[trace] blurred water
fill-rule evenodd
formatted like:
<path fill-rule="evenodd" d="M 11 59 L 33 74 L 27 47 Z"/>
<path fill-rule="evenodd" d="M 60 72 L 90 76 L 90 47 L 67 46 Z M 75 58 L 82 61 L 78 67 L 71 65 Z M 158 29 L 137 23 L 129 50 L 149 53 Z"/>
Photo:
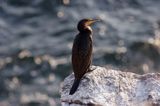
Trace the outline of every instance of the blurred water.
<path fill-rule="evenodd" d="M 71 71 L 70 59 L 73 39 L 78 32 L 76 26 L 78 21 L 83 18 L 101 18 L 101 22 L 97 23 L 93 26 L 94 34 L 93 36 L 94 40 L 94 51 L 93 64 L 103 66 L 108 65 L 112 65 L 116 67 L 125 68 L 125 70 L 140 73 L 156 72 L 160 70 L 159 64 L 160 64 L 160 22 L 160 16 L 159 12 L 160 8 L 160 0 L 84 0 L 12 0 L 0 0 L 0 81 L 1 85 L 0 90 L 0 106 L 51 106 L 58 105 L 60 101 L 59 98 L 59 89 L 61 82 Z"/>

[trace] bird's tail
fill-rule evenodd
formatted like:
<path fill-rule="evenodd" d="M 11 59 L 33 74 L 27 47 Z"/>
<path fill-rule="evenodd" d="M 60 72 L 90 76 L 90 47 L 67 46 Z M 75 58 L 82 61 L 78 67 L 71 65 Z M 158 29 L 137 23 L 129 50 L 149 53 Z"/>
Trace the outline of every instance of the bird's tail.
<path fill-rule="evenodd" d="M 78 87 L 80 82 L 80 79 L 75 79 L 71 89 L 69 94 L 71 95 L 74 94 Z"/>

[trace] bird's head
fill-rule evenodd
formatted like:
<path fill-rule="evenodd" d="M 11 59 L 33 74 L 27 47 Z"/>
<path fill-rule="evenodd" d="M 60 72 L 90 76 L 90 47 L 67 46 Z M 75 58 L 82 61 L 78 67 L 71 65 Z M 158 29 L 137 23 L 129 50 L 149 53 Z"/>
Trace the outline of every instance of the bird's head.
<path fill-rule="evenodd" d="M 97 19 L 94 19 L 86 18 L 88 19 L 84 19 L 80 20 L 77 27 L 80 32 L 83 31 L 87 30 L 91 30 L 91 27 L 90 26 L 94 23 L 101 20 Z"/>

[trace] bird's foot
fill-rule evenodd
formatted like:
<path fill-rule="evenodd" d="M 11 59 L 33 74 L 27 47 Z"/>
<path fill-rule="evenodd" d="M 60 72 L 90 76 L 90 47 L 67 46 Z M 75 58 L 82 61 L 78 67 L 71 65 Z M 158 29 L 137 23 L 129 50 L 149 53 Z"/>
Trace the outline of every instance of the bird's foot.
<path fill-rule="evenodd" d="M 94 71 L 96 68 L 96 66 L 91 66 L 88 70 L 88 72 Z"/>

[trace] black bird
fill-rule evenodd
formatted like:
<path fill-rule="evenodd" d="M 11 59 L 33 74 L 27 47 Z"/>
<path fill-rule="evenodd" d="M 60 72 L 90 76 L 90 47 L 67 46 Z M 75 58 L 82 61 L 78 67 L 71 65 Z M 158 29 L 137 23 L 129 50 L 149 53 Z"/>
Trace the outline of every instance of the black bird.
<path fill-rule="evenodd" d="M 90 26 L 93 23 L 99 20 L 97 19 L 82 19 L 78 24 L 77 29 L 79 30 L 79 34 L 75 37 L 72 50 L 72 66 L 74 73 L 75 79 L 69 94 L 71 95 L 74 94 L 78 87 L 81 79 L 84 75 L 86 72 L 90 71 L 90 67 L 92 60 L 92 53 L 93 47 L 92 40 L 93 42 L 92 37 L 92 30 Z"/>

